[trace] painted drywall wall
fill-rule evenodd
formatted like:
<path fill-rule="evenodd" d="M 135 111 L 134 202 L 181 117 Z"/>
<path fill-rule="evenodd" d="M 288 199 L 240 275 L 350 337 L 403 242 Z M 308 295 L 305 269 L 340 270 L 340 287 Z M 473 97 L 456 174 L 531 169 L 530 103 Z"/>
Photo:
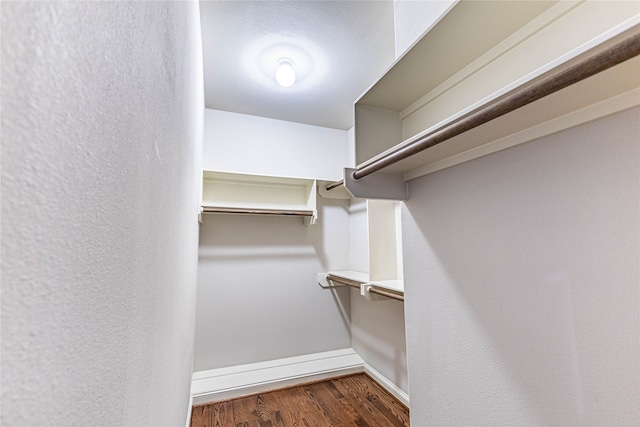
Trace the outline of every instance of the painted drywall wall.
<path fill-rule="evenodd" d="M 351 290 L 351 344 L 365 362 L 404 392 L 409 393 L 408 384 L 404 308 L 403 303 L 395 300 L 368 301 L 355 289 Z M 349 250 L 350 270 L 370 272 L 369 244 L 366 200 L 353 200 L 350 205 Z"/>
<path fill-rule="evenodd" d="M 366 272 L 370 272 L 369 244 L 367 212 L 366 199 L 351 199 L 349 209 L 350 214 L 349 219 L 349 261 L 350 269 L 355 271 Z"/>
<path fill-rule="evenodd" d="M 301 218 L 228 215 L 206 215 L 200 233 L 196 343 L 194 371 L 198 371 L 270 360 L 350 347 L 350 307 L 349 290 L 345 288 L 323 289 L 317 284 L 316 274 L 330 270 L 344 270 L 348 268 L 348 246 L 349 232 L 348 201 L 318 198 L 318 224 L 306 227 Z"/>
<path fill-rule="evenodd" d="M 350 311 L 348 289 L 325 290 L 316 283 L 317 274 L 325 271 L 347 269 L 349 260 L 349 224 L 348 201 L 318 198 L 318 224 L 306 228 L 301 218 L 221 215 L 205 215 L 201 228 L 198 270 L 198 294 L 194 372 L 350 347 Z M 348 159 L 347 131 L 208 109 L 205 113 L 203 149 L 203 165 L 205 169 L 252 174 L 339 180 Z"/>
<path fill-rule="evenodd" d="M 638 425 L 640 421 L 640 335 L 639 274 L 640 184 L 640 110 L 634 109 L 420 178 L 409 182 L 410 198 L 403 213 L 404 266 L 412 425 Z"/>
<path fill-rule="evenodd" d="M 351 301 L 351 324 L 352 346 L 366 362 L 404 392 L 409 393 L 404 307 L 403 303 L 393 300 L 370 302 L 361 297 L 357 290 L 352 290 Z M 395 35 L 395 59 L 403 54 L 454 2 L 450 1 L 421 2 L 394 0 Z M 350 270 L 370 272 L 367 223 L 366 202 L 362 200 L 353 200 L 350 206 Z M 354 130 L 350 129 L 348 136 L 350 151 L 350 166 L 355 167 L 355 140 Z M 390 53 L 389 64 L 394 59 Z M 397 242 L 401 251 L 401 242 Z"/>
<path fill-rule="evenodd" d="M 203 96 L 198 7 L 197 2 L 16 2 L 3 2 L 1 12 L 2 143 L 1 148 L 2 251 L 1 270 L 2 292 L 2 425 L 31 426 L 112 425 L 184 425 L 187 416 L 192 365 L 198 228 L 197 217 Z"/>
<path fill-rule="evenodd" d="M 402 55 L 408 49 L 454 5 L 458 0 L 435 0 L 426 1 L 404 0 L 394 0 L 395 38 L 395 54 L 396 58 Z"/>
<path fill-rule="evenodd" d="M 352 347 L 362 358 L 370 366 L 405 393 L 409 394 L 405 329 L 405 318 L 403 302 L 390 299 L 372 302 L 368 301 L 353 288 L 351 298 L 351 323 Z"/>
<path fill-rule="evenodd" d="M 343 169 L 347 164 L 347 131 L 229 112 L 207 109 L 205 115 L 203 161 L 204 169 L 251 174 L 309 178 L 335 181 L 342 179 Z"/>
<path fill-rule="evenodd" d="M 318 223 L 307 228 L 300 218 L 248 216 L 206 215 L 200 231 L 197 316 L 194 372 L 301 355 L 350 347 L 350 302 L 348 289 L 324 290 L 316 283 L 317 273 L 348 268 L 349 234 L 348 200 L 327 200 L 317 195 Z M 347 131 L 207 109 L 205 115 L 203 150 L 203 165 L 205 169 L 244 173 L 332 180 L 340 179 L 348 158 Z"/>

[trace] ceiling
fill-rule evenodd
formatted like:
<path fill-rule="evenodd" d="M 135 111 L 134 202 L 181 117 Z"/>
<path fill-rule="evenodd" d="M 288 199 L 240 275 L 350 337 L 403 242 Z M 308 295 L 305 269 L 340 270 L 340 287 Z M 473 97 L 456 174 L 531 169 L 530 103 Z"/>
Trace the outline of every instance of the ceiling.
<path fill-rule="evenodd" d="M 200 1 L 203 50 L 205 101 L 206 108 L 246 114 L 345 130 L 353 127 L 353 102 L 373 83 L 378 79 L 394 60 L 394 26 L 393 1 L 309 1 L 286 0 L 280 1 Z M 291 58 L 296 72 L 296 82 L 289 88 L 279 87 L 274 78 L 279 58 Z"/>

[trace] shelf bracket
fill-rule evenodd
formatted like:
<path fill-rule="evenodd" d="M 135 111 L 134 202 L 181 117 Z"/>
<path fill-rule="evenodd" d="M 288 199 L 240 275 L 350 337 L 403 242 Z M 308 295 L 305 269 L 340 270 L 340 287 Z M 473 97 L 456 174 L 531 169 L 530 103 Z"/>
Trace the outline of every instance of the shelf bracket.
<path fill-rule="evenodd" d="M 303 217 L 303 221 L 306 226 L 316 225 L 318 215 L 317 214 L 317 210 L 314 210 L 312 216 L 307 216 Z"/>
<path fill-rule="evenodd" d="M 343 180 L 333 183 L 329 182 L 325 182 L 319 183 L 318 188 L 318 192 L 321 197 L 328 199 L 343 199 L 347 200 L 352 198 L 351 194 L 346 190 L 343 184 Z"/>
<path fill-rule="evenodd" d="M 337 284 L 336 282 L 328 280 L 329 273 L 318 273 L 317 278 L 317 282 L 320 287 L 324 289 L 328 289 L 347 286 L 348 285 L 342 284 Z"/>
<path fill-rule="evenodd" d="M 366 176 L 357 180 L 353 178 L 353 172 L 357 169 L 351 168 L 344 168 L 344 186 L 347 190 L 354 198 L 375 199 L 381 199 L 403 201 L 408 200 L 408 188 L 407 184 L 404 180 L 403 174 L 399 173 L 397 174 L 380 172 Z"/>

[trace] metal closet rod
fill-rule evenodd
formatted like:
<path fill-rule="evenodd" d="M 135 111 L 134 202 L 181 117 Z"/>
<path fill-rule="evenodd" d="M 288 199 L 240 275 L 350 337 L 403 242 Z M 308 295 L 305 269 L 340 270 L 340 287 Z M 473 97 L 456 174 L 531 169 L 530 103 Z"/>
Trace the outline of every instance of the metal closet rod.
<path fill-rule="evenodd" d="M 362 283 L 357 281 L 340 277 L 331 275 L 332 274 L 328 274 L 327 277 L 327 281 L 330 281 L 338 283 L 357 288 L 359 289 Z"/>
<path fill-rule="evenodd" d="M 375 285 L 373 285 L 369 288 L 369 292 L 380 295 L 397 300 L 404 301 L 404 295 L 396 292 L 387 290 L 382 288 L 375 287 Z M 345 285 L 359 289 L 363 283 L 354 280 L 348 279 L 341 277 L 328 274 L 326 278 L 327 280 Z"/>
<path fill-rule="evenodd" d="M 603 51 L 589 56 L 566 69 L 558 71 L 527 87 L 519 89 L 505 97 L 483 106 L 472 112 L 423 136 L 418 137 L 407 145 L 354 171 L 352 175 L 355 180 L 362 178 L 463 133 L 551 94 L 632 58 L 640 54 L 640 33 L 636 33 L 623 39 L 619 42 Z"/>
<path fill-rule="evenodd" d="M 331 184 L 327 185 L 326 190 L 329 191 L 330 191 L 340 186 L 344 185 L 344 181 L 342 178 L 342 180 L 335 182 Z"/>
<path fill-rule="evenodd" d="M 234 214 L 251 214 L 266 215 L 289 216 L 306 216 L 313 217 L 313 211 L 293 210 L 262 209 L 248 208 L 234 208 L 212 207 L 203 207 L 203 213 L 211 213 Z"/>
<path fill-rule="evenodd" d="M 401 301 L 404 301 L 404 295 L 398 293 L 373 286 L 369 288 L 369 292 L 387 297 Z"/>

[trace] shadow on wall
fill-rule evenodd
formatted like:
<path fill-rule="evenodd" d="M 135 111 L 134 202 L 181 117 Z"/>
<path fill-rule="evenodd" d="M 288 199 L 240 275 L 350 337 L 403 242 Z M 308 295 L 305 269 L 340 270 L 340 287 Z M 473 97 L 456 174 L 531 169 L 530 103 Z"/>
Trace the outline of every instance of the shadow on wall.
<path fill-rule="evenodd" d="M 348 215 L 348 207 L 343 200 L 322 199 L 318 196 L 318 220 L 316 224 L 311 226 L 305 226 L 302 219 L 297 217 L 248 215 L 205 214 L 200 229 L 200 247 L 199 256 L 200 260 L 227 258 L 276 258 L 287 257 L 300 258 L 311 257 L 319 259 L 324 269 L 346 269 L 348 265 L 348 247 L 343 248 L 341 252 L 347 250 L 346 267 L 330 266 L 325 245 L 332 243 L 325 234 L 331 233 L 326 229 L 328 221 L 326 217 L 329 213 L 329 209 L 342 211 L 344 215 Z M 346 232 L 348 238 L 348 228 Z"/>
<path fill-rule="evenodd" d="M 193 366 L 196 371 L 276 359 L 350 347 L 350 297 L 348 289 L 325 290 L 317 285 L 317 274 L 328 269 L 345 269 L 348 265 L 348 205 L 346 201 L 318 199 L 319 219 L 317 225 L 306 227 L 301 218 L 237 215 L 206 215 L 200 231 L 198 278 L 198 299 L 196 329 L 196 355 Z"/>
<path fill-rule="evenodd" d="M 458 422 L 493 424 L 528 423 L 558 425 L 625 425 L 638 423 L 639 380 L 638 229 L 639 225 L 638 132 L 636 109 L 412 181 L 410 199 L 403 212 L 405 251 L 405 283 L 410 372 L 420 374 L 422 384 L 412 383 L 412 402 L 428 403 L 432 416 L 455 413 Z"/>
<path fill-rule="evenodd" d="M 404 316 L 404 306 L 403 302 L 390 299 L 372 302 L 366 300 L 360 295 L 358 290 L 352 289 L 351 320 L 352 346 L 363 358 L 366 362 L 401 389 L 408 393 L 407 364 Z"/>

